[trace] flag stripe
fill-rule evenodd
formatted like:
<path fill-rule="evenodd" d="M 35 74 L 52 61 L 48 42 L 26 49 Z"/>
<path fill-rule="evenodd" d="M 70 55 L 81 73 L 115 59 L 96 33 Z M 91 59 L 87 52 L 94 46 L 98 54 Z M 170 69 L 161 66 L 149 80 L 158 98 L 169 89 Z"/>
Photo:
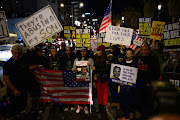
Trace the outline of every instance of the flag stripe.
<path fill-rule="evenodd" d="M 112 0 L 111 0 L 109 4 L 103 19 L 100 27 L 99 33 L 104 32 L 106 32 L 106 29 L 108 25 L 112 25 L 111 16 L 111 10 Z"/>
<path fill-rule="evenodd" d="M 71 71 L 67 71 L 49 70 L 38 70 L 34 72 L 36 77 L 39 82 L 41 91 L 41 95 L 39 101 L 40 102 L 53 102 L 69 104 L 90 104 L 91 99 L 90 95 L 90 91 L 88 86 L 86 86 L 90 83 L 77 82 L 75 77 L 75 73 Z"/>

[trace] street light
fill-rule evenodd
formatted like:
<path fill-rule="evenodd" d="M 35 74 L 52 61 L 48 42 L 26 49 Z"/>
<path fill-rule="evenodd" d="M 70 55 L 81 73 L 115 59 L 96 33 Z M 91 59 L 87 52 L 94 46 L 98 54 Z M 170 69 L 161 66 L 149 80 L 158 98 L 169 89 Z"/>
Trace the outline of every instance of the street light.
<path fill-rule="evenodd" d="M 82 18 L 86 17 L 85 16 L 85 14 L 82 14 Z"/>
<path fill-rule="evenodd" d="M 59 5 L 62 7 L 64 7 L 64 4 L 62 3 Z"/>
<path fill-rule="evenodd" d="M 158 5 L 158 20 L 160 20 L 160 12 L 162 5 Z"/>
<path fill-rule="evenodd" d="M 80 8 L 84 6 L 83 2 L 82 4 L 81 2 L 79 5 Z"/>

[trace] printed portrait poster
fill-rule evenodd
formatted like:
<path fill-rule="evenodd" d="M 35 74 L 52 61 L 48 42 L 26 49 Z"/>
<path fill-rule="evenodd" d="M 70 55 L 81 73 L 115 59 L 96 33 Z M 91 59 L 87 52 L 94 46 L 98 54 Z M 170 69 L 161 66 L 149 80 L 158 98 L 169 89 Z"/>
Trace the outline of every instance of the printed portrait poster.
<path fill-rule="evenodd" d="M 89 62 L 87 61 L 77 61 L 76 64 L 76 68 L 78 71 L 76 74 L 76 81 L 90 81 L 90 68 L 87 63 Z"/>
<path fill-rule="evenodd" d="M 110 78 L 110 82 L 120 83 L 120 84 L 122 83 L 126 85 L 128 85 L 134 87 L 135 87 L 137 76 L 138 68 L 126 66 L 117 64 L 111 64 Z"/>

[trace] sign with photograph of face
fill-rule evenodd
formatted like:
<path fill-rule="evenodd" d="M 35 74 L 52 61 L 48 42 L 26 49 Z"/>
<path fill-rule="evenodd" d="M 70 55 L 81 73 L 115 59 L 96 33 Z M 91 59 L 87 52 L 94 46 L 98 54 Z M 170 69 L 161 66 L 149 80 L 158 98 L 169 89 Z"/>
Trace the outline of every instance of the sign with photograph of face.
<path fill-rule="evenodd" d="M 138 68 L 126 66 L 117 64 L 111 64 L 110 78 L 110 82 L 114 82 L 122 84 L 120 83 L 122 83 L 126 85 L 132 86 L 134 87 L 136 83 Z"/>
<path fill-rule="evenodd" d="M 90 81 L 90 68 L 87 63 L 89 62 L 87 61 L 77 61 L 76 64 L 76 68 L 78 72 L 76 74 L 76 81 Z"/>

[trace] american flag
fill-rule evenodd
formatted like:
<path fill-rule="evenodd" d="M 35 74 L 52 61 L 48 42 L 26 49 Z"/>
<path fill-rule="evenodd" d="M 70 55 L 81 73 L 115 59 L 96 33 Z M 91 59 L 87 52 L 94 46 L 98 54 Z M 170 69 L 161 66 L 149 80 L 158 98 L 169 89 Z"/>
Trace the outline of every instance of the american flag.
<path fill-rule="evenodd" d="M 39 101 L 40 102 L 52 102 L 68 104 L 92 104 L 92 94 L 91 90 L 89 86 L 89 83 L 81 82 L 76 81 L 76 77 L 74 72 L 72 71 L 53 70 L 49 70 L 41 69 L 43 70 L 38 70 L 34 72 L 37 80 L 39 81 L 41 89 L 41 95 Z"/>
<path fill-rule="evenodd" d="M 100 27 L 99 33 L 104 32 L 106 32 L 106 29 L 108 25 L 112 25 L 111 14 L 111 12 L 112 0 L 111 0 L 109 4 L 108 8 L 105 14 Z"/>

